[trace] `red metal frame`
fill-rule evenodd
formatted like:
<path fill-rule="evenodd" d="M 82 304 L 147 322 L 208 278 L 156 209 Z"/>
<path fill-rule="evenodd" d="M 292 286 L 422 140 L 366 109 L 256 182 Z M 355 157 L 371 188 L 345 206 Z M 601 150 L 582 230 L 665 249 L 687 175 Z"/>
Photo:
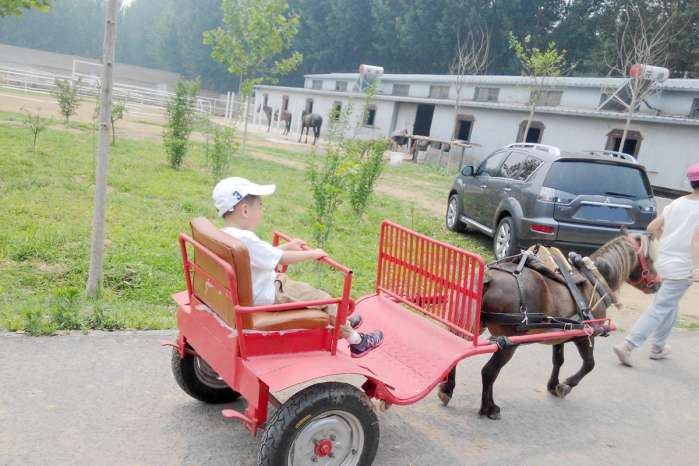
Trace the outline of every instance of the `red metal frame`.
<path fill-rule="evenodd" d="M 186 234 L 179 237 L 187 290 L 172 296 L 178 305 L 178 327 L 180 331 L 177 342 L 167 343 L 176 347 L 182 358 L 187 353 L 195 353 L 206 361 L 232 389 L 240 393 L 249 404 L 243 414 L 231 409 L 223 410 L 224 417 L 241 420 L 253 435 L 267 420 L 269 403 L 280 404 L 270 393 L 317 378 L 345 374 L 358 374 L 367 378 L 363 388 L 369 396 L 389 404 L 411 404 L 423 398 L 465 357 L 499 351 L 497 343 L 478 338 L 485 264 L 481 257 L 409 230 L 390 221 L 383 221 L 378 256 L 376 293 L 357 300 L 356 306 L 361 312 L 367 328 L 381 328 L 384 332 L 384 344 L 361 359 L 351 358 L 345 341 L 338 345 L 340 326 L 356 305 L 350 298 L 352 270 L 327 257 L 320 261 L 345 275 L 342 298 L 269 306 L 239 306 L 235 272 L 231 266 Z M 254 312 L 282 312 L 320 304 L 339 304 L 337 324 L 332 328 L 278 332 L 252 332 L 242 328 L 242 315 Z M 236 329 L 232 329 L 194 295 L 191 275 L 194 271 L 203 275 L 215 287 L 229 296 L 235 308 Z M 509 345 L 570 339 L 616 329 L 608 319 L 588 321 L 583 329 L 555 331 L 508 337 Z M 187 251 L 188 242 L 197 253 L 205 254 L 224 270 L 230 291 L 190 260 Z M 287 235 L 275 231 L 273 244 L 291 240 Z M 419 313 L 408 311 L 400 303 L 408 305 Z M 432 324 L 430 318 L 448 328 Z"/>
<path fill-rule="evenodd" d="M 471 341 L 473 345 L 477 345 L 480 331 L 480 313 L 485 266 L 484 260 L 480 256 L 412 231 L 390 221 L 383 221 L 381 228 L 377 270 L 376 293 L 384 293 L 434 319 Z"/>

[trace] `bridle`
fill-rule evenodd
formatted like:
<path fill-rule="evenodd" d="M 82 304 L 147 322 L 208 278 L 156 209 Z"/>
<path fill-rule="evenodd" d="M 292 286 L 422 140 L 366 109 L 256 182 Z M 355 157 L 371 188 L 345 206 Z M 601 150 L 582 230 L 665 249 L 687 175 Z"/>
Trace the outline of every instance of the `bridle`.
<path fill-rule="evenodd" d="M 641 277 L 636 280 L 628 280 L 628 283 L 639 288 L 645 293 L 652 293 L 656 291 L 656 287 L 661 281 L 659 274 L 652 274 L 649 267 L 647 258 L 649 249 L 649 239 L 645 236 L 641 235 L 638 241 L 632 236 L 626 236 L 626 240 L 632 247 L 636 255 L 641 268 Z"/>

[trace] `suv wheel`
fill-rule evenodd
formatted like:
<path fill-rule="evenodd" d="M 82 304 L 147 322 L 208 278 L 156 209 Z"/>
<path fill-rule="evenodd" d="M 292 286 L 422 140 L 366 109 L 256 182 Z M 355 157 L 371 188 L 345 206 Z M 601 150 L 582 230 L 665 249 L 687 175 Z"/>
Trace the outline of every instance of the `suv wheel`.
<path fill-rule="evenodd" d="M 515 255 L 518 242 L 513 222 L 511 217 L 503 217 L 499 223 L 493 237 L 493 250 L 496 261 L 509 256 Z"/>
<path fill-rule="evenodd" d="M 466 225 L 459 219 L 462 214 L 458 194 L 454 193 L 449 199 L 445 219 L 447 228 L 452 231 L 457 232 L 462 232 L 466 231 Z"/>

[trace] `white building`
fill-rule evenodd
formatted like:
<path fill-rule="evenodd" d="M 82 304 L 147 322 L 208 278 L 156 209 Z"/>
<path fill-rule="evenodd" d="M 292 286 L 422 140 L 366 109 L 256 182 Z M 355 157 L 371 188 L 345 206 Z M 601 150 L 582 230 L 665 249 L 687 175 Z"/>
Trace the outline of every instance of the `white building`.
<path fill-rule="evenodd" d="M 461 83 L 459 112 L 454 111 L 457 88 L 456 76 L 434 75 L 386 75 L 382 77 L 377 94 L 358 133 L 360 137 L 387 137 L 395 130 L 407 129 L 411 133 L 447 140 L 462 139 L 481 145 L 468 150 L 475 162 L 508 143 L 522 141 L 527 118 L 530 90 L 528 78 L 511 76 L 468 76 Z M 699 161 L 699 79 L 670 79 L 658 85 L 657 92 L 645 99 L 633 118 L 624 151 L 633 155 L 646 167 L 652 183 L 658 191 L 684 191 L 690 189 L 684 175 L 688 166 Z M 623 86 L 626 80 L 614 78 L 585 78 L 564 77 L 549 79 L 526 141 L 555 145 L 564 150 L 605 149 L 618 150 L 625 117 L 621 105 L 610 103 L 599 109 L 609 94 Z M 326 122 L 334 106 L 345 106 L 352 100 L 356 118 L 361 118 L 365 97 L 356 91 L 358 74 L 332 73 L 305 76 L 305 88 L 256 85 L 255 108 L 265 105 L 275 110 L 289 110 L 292 115 L 292 130 L 297 133 L 302 110 L 307 109 L 322 116 Z"/>

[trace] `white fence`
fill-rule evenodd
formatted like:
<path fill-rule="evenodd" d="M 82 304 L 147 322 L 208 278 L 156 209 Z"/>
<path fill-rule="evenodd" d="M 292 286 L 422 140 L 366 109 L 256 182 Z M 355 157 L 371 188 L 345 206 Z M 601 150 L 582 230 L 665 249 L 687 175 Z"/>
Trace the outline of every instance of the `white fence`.
<path fill-rule="evenodd" d="M 79 77 L 81 81 L 79 96 L 95 98 L 99 91 L 100 79 L 93 75 L 63 75 L 0 67 L 0 88 L 49 95 L 56 89 L 55 80 L 60 79 L 74 80 Z M 174 93 L 151 88 L 140 87 L 122 83 L 115 82 L 113 89 L 113 101 L 124 103 L 128 111 L 133 114 L 150 115 L 162 115 L 168 101 L 174 97 Z M 196 100 L 196 107 L 198 112 L 214 116 L 236 118 L 240 115 L 242 107 L 240 102 L 232 98 L 230 92 L 228 98 L 224 99 L 198 96 Z"/>

